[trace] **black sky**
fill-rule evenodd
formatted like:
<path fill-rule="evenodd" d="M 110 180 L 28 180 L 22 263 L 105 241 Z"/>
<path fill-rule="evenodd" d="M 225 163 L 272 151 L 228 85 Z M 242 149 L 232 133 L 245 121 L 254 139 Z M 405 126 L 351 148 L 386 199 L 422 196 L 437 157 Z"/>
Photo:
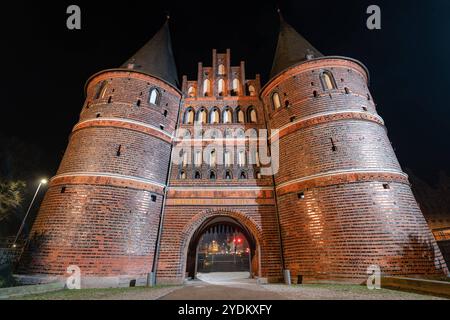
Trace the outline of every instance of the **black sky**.
<path fill-rule="evenodd" d="M 14 136 L 40 148 L 45 156 L 39 167 L 42 173 L 50 177 L 54 175 L 65 149 L 71 129 L 77 121 L 84 99 L 83 86 L 89 76 L 103 69 L 120 66 L 158 30 L 165 18 L 164 10 L 170 10 L 173 47 L 180 77 L 185 73 L 192 79 L 196 74 L 197 62 L 211 63 L 211 48 L 220 50 L 231 49 L 233 65 L 246 60 L 248 78 L 259 72 L 266 82 L 272 63 L 279 27 L 275 1 L 217 1 L 203 2 L 186 1 L 175 4 L 168 1 L 127 1 L 57 1 L 2 4 L 1 51 L 2 56 L 0 134 Z M 361 60 L 371 71 L 371 91 L 378 105 L 378 111 L 386 122 L 390 137 L 403 168 L 409 168 L 420 177 L 433 181 L 440 169 L 450 173 L 450 106 L 448 94 L 450 83 L 450 0 L 420 1 L 415 0 L 343 1 L 321 0 L 309 1 L 278 1 L 285 19 L 325 55 L 342 55 Z M 82 10 L 82 31 L 69 31 L 66 27 L 66 7 L 71 4 L 78 4 Z M 366 8 L 371 4 L 378 4 L 382 10 L 382 31 L 369 31 L 366 27 Z"/>

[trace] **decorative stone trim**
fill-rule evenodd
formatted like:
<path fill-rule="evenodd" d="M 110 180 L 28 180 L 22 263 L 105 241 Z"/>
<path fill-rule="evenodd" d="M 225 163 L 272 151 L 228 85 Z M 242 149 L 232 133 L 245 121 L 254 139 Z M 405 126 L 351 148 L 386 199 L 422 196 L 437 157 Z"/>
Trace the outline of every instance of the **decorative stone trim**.
<path fill-rule="evenodd" d="M 304 128 L 310 127 L 311 126 L 329 122 L 343 120 L 362 120 L 374 122 L 380 125 L 384 126 L 384 122 L 382 118 L 378 115 L 372 114 L 366 112 L 344 111 L 325 113 L 303 118 L 291 123 L 284 126 L 279 129 L 278 137 L 280 139 L 285 136 Z M 276 141 L 276 135 L 272 133 L 271 138 L 271 142 Z"/>
<path fill-rule="evenodd" d="M 71 174 L 64 174 L 53 177 L 50 182 L 49 187 L 64 185 L 102 185 L 143 190 L 153 192 L 162 195 L 164 192 L 165 185 L 150 180 L 133 177 L 104 173 L 73 173 Z"/>
<path fill-rule="evenodd" d="M 126 129 L 140 132 L 157 138 L 172 144 L 173 136 L 168 133 L 153 126 L 140 122 L 126 119 L 118 118 L 100 118 L 98 119 L 92 119 L 81 122 L 77 124 L 74 128 L 72 132 L 91 127 L 113 127 Z"/>
<path fill-rule="evenodd" d="M 348 172 L 343 171 L 331 172 L 330 173 L 307 177 L 291 181 L 281 184 L 277 187 L 277 195 L 283 195 L 302 191 L 307 189 L 346 184 L 373 181 L 394 182 L 398 183 L 409 184 L 408 177 L 407 175 L 401 172 L 387 171 L 353 171 L 349 170 Z"/>

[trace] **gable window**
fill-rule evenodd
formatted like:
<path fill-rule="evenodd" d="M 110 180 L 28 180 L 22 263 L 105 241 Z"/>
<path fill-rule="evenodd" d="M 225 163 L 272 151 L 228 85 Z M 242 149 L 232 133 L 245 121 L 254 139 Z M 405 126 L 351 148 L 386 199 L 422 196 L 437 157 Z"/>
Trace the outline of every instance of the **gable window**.
<path fill-rule="evenodd" d="M 274 92 L 272 95 L 272 99 L 273 109 L 277 110 L 278 109 L 281 107 L 281 100 L 279 95 L 278 92 Z"/>
<path fill-rule="evenodd" d="M 195 87 L 194 86 L 190 86 L 188 90 L 188 96 L 192 98 L 193 97 L 195 97 L 196 93 Z"/>
<path fill-rule="evenodd" d="M 222 79 L 221 78 L 218 82 L 218 92 L 219 96 L 224 96 L 225 94 L 225 81 Z"/>
<path fill-rule="evenodd" d="M 202 164 L 202 151 L 198 150 L 197 150 L 195 154 L 195 160 L 194 158 L 195 165 L 196 167 L 200 167 Z"/>
<path fill-rule="evenodd" d="M 248 119 L 249 119 L 251 123 L 257 123 L 257 114 L 254 108 L 252 107 L 251 107 L 248 112 Z"/>
<path fill-rule="evenodd" d="M 194 122 L 194 113 L 193 109 L 189 109 L 185 112 L 184 123 L 185 124 L 193 124 Z"/>
<path fill-rule="evenodd" d="M 159 103 L 160 93 L 157 88 L 152 88 L 154 89 L 151 89 L 149 97 L 149 103 L 155 105 L 157 105 Z"/>
<path fill-rule="evenodd" d="M 233 87 L 232 92 L 232 96 L 236 96 L 239 95 L 240 91 L 240 83 L 239 79 L 234 79 L 232 83 Z"/>
<path fill-rule="evenodd" d="M 229 124 L 233 122 L 232 115 L 232 113 L 230 109 L 228 108 L 226 109 L 225 110 L 223 116 L 223 123 L 225 124 Z"/>
<path fill-rule="evenodd" d="M 213 111 L 211 113 L 210 118 L 210 122 L 211 124 L 215 124 L 219 123 L 219 113 L 218 109 L 213 109 Z"/>
<path fill-rule="evenodd" d="M 324 71 L 321 75 L 321 79 L 322 85 L 325 91 L 336 89 L 336 84 L 333 75 L 328 71 Z"/>
<path fill-rule="evenodd" d="M 210 153 L 209 165 L 212 167 L 214 167 L 215 166 L 217 161 L 216 152 L 215 150 L 212 150 Z"/>
<path fill-rule="evenodd" d="M 228 180 L 232 180 L 232 172 L 229 170 L 227 170 L 225 174 L 225 179 Z"/>
<path fill-rule="evenodd" d="M 224 153 L 224 162 L 226 167 L 230 167 L 232 164 L 232 153 L 228 150 L 227 149 Z"/>
<path fill-rule="evenodd" d="M 245 116 L 243 111 L 239 108 L 238 107 L 237 114 L 237 122 L 240 123 L 244 123 L 245 121 Z"/>
<path fill-rule="evenodd" d="M 253 85 L 249 85 L 248 87 L 248 91 L 250 96 L 256 96 L 256 90 L 254 86 Z"/>
<path fill-rule="evenodd" d="M 203 94 L 206 98 L 207 97 L 210 95 L 211 89 L 211 83 L 209 79 L 205 79 L 203 85 Z"/>
<path fill-rule="evenodd" d="M 207 120 L 207 113 L 205 109 L 201 109 L 198 113 L 197 118 L 197 122 L 201 124 L 206 124 Z"/>
<path fill-rule="evenodd" d="M 238 156 L 238 165 L 242 167 L 243 166 L 245 166 L 246 161 L 245 152 L 244 150 L 240 150 Z"/>
<path fill-rule="evenodd" d="M 222 64 L 220 64 L 218 68 L 218 75 L 225 75 L 225 66 Z"/>

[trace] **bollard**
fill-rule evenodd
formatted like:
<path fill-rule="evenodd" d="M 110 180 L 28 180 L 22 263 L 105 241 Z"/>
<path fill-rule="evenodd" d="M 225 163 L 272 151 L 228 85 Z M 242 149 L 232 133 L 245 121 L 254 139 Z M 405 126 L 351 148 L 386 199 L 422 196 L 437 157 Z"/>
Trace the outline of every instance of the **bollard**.
<path fill-rule="evenodd" d="M 155 279 L 154 274 L 155 273 L 151 272 L 147 274 L 147 286 L 149 287 L 153 287 L 155 284 Z"/>
<path fill-rule="evenodd" d="M 291 285 L 291 279 L 290 270 L 284 270 L 284 276 L 285 284 L 287 285 Z"/>

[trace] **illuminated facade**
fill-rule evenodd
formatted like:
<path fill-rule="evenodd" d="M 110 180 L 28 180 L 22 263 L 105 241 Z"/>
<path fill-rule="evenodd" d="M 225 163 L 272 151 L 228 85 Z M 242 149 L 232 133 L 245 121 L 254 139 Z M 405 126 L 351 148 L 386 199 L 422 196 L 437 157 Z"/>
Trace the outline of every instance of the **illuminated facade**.
<path fill-rule="evenodd" d="M 120 68 L 102 71 L 91 77 L 86 84 L 86 101 L 57 174 L 52 180 L 31 233 L 31 241 L 23 256 L 18 272 L 31 282 L 64 277 L 68 265 L 78 265 L 82 270 L 84 286 L 125 286 L 130 283 L 145 284 L 149 274 L 156 274 L 157 283 L 180 283 L 199 272 L 248 270 L 253 278 L 263 278 L 273 282 L 282 280 L 284 269 L 290 270 L 292 279 L 308 282 L 327 280 L 359 283 L 367 277 L 367 267 L 376 264 L 387 275 L 423 275 L 439 277 L 448 273 L 446 265 L 411 191 L 407 176 L 400 167 L 368 87 L 369 73 L 363 64 L 351 58 L 323 55 L 285 22 L 281 20 L 281 29 L 270 80 L 262 87 L 259 75 L 249 79 L 245 72 L 245 62 L 232 66 L 230 50 L 222 53 L 214 50 L 210 67 L 199 63 L 197 76 L 193 81 L 184 76 L 179 88 L 167 23 L 143 48 Z"/>

